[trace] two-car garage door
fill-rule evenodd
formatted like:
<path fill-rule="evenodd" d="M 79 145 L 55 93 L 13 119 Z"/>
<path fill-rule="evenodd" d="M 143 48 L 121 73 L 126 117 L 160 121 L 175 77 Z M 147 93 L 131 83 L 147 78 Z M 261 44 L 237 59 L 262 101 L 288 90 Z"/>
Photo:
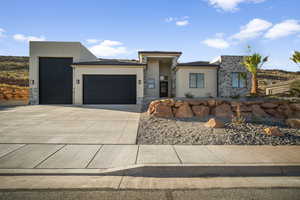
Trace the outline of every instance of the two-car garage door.
<path fill-rule="evenodd" d="M 136 104 L 136 75 L 100 75 L 97 74 L 93 75 L 83 75 L 83 85 L 82 90 L 84 104 Z M 39 58 L 39 98 L 40 104 L 72 104 L 73 88 L 73 70 L 70 66 L 73 60 L 72 58 Z"/>
<path fill-rule="evenodd" d="M 83 103 L 86 104 L 136 104 L 136 75 L 83 75 Z"/>

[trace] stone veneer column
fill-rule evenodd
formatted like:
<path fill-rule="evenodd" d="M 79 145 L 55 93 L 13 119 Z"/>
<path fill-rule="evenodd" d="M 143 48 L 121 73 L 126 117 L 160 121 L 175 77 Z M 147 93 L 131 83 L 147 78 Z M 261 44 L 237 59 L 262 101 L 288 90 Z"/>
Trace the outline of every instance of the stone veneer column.
<path fill-rule="evenodd" d="M 34 105 L 38 104 L 38 88 L 30 88 L 29 91 L 29 104 Z"/>
<path fill-rule="evenodd" d="M 243 95 L 249 92 L 251 88 L 251 73 L 249 73 L 247 69 L 241 64 L 243 60 L 244 56 L 221 56 L 220 61 L 220 67 L 218 73 L 218 88 L 219 96 L 222 97 L 227 97 L 239 95 Z M 247 74 L 246 87 L 244 88 L 233 88 L 232 86 L 231 73 L 233 72 L 246 72 Z"/>

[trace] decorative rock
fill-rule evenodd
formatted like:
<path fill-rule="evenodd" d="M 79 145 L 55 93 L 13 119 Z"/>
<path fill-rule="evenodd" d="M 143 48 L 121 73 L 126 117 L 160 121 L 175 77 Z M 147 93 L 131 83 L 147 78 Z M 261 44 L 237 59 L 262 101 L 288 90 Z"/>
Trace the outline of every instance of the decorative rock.
<path fill-rule="evenodd" d="M 209 111 L 210 111 L 209 107 L 201 105 L 202 106 L 193 106 L 192 108 L 193 114 L 194 112 L 195 116 L 202 118 L 207 117 L 209 115 Z"/>
<path fill-rule="evenodd" d="M 291 109 L 292 109 L 296 111 L 300 111 L 300 103 L 294 103 L 289 105 Z"/>
<path fill-rule="evenodd" d="M 252 112 L 252 114 L 257 117 L 269 117 L 269 115 L 258 105 L 253 105 L 251 106 Z"/>
<path fill-rule="evenodd" d="M 265 127 L 264 132 L 266 135 L 275 136 L 284 136 L 284 134 L 276 127 L 272 127 L 270 128 L 266 128 Z"/>
<path fill-rule="evenodd" d="M 225 104 L 218 105 L 215 110 L 215 114 L 217 117 L 226 118 L 232 118 L 233 114 L 232 109 L 231 111 L 231 106 L 228 106 L 230 105 L 223 103 Z"/>
<path fill-rule="evenodd" d="M 241 116 L 247 119 L 253 118 L 252 117 L 252 112 L 241 112 Z"/>
<path fill-rule="evenodd" d="M 259 105 L 263 103 L 264 102 L 258 101 L 246 101 L 245 104 L 248 105 L 257 105 L 255 104 Z"/>
<path fill-rule="evenodd" d="M 180 100 L 179 100 L 177 101 L 176 101 L 174 106 L 177 108 L 184 104 L 184 102 Z"/>
<path fill-rule="evenodd" d="M 282 115 L 277 111 L 274 109 L 265 109 L 265 112 L 275 118 L 284 118 L 283 115 Z"/>
<path fill-rule="evenodd" d="M 289 104 L 283 104 L 281 105 L 277 108 L 277 111 L 282 115 L 287 118 L 293 117 L 293 113 L 292 109 L 287 105 Z"/>
<path fill-rule="evenodd" d="M 186 103 L 184 103 L 176 110 L 175 117 L 178 118 L 189 118 L 194 116 L 192 111 L 188 103 L 184 102 Z"/>
<path fill-rule="evenodd" d="M 170 106 L 174 106 L 175 104 L 175 100 L 171 99 L 162 99 L 164 100 L 160 100 L 160 102 L 166 105 Z"/>
<path fill-rule="evenodd" d="M 248 106 L 241 104 L 240 107 L 240 111 L 243 112 L 251 112 L 252 110 L 250 106 Z M 235 112 L 237 111 L 237 106 L 235 106 L 231 109 Z"/>
<path fill-rule="evenodd" d="M 216 106 L 223 104 L 225 102 L 222 100 L 216 100 Z"/>
<path fill-rule="evenodd" d="M 204 124 L 205 127 L 214 128 L 224 128 L 225 126 L 223 122 L 214 118 L 211 118 L 209 121 Z"/>
<path fill-rule="evenodd" d="M 292 118 L 288 119 L 287 118 L 286 123 L 287 125 L 292 128 L 300 128 L 300 119 Z"/>
<path fill-rule="evenodd" d="M 200 101 L 194 100 L 186 100 L 187 103 L 191 106 L 196 106 L 200 105 Z"/>
<path fill-rule="evenodd" d="M 278 107 L 278 104 L 269 102 L 265 102 L 267 103 L 263 103 L 260 105 L 262 108 L 271 109 Z"/>
<path fill-rule="evenodd" d="M 188 104 L 192 106 L 205 105 L 206 106 L 207 105 L 207 101 L 203 100 L 188 100 L 185 102 L 190 103 Z"/>
<path fill-rule="evenodd" d="M 149 106 L 148 110 L 148 114 L 152 114 L 155 110 L 157 105 L 161 103 L 160 102 L 159 100 L 154 100 L 156 101 L 152 101 Z"/>
<path fill-rule="evenodd" d="M 214 99 L 209 99 L 207 102 L 209 106 L 209 107 L 213 107 L 216 106 L 216 100 Z"/>
<path fill-rule="evenodd" d="M 173 114 L 171 107 L 167 105 L 163 104 L 159 104 L 155 107 L 155 111 L 153 112 L 153 116 L 157 117 L 170 118 L 174 117 Z"/>

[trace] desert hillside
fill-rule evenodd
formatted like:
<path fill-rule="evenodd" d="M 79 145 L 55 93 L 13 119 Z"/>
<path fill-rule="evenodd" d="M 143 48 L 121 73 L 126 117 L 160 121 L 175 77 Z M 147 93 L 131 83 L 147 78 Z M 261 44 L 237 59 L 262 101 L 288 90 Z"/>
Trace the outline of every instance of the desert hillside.
<path fill-rule="evenodd" d="M 18 90 L 23 91 L 28 89 L 29 80 L 28 79 L 29 71 L 28 73 L 29 67 L 29 57 L 23 56 L 0 56 L 0 100 L 8 99 L 13 98 L 20 99 L 24 98 L 24 92 L 18 92 Z M 260 92 L 261 90 L 262 94 L 266 86 L 279 83 L 285 81 L 293 80 L 300 77 L 300 72 L 290 72 L 282 70 L 260 70 L 258 74 Z M 28 98 L 28 95 L 25 97 Z"/>
<path fill-rule="evenodd" d="M 28 77 L 29 73 L 29 57 L 13 56 L 0 56 L 0 103 L 4 101 L 22 101 L 25 103 L 29 102 L 28 101 L 29 93 L 28 89 L 29 81 Z"/>

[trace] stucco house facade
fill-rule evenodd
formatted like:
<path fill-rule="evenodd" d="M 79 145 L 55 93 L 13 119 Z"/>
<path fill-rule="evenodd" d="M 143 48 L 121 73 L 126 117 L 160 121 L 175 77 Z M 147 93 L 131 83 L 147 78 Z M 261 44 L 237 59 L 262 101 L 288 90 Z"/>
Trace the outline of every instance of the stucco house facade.
<path fill-rule="evenodd" d="M 48 42 L 32 41 L 30 44 L 30 104 L 37 104 L 140 104 L 145 98 L 184 97 L 190 94 L 196 98 L 207 97 L 227 97 L 245 94 L 250 90 L 251 85 L 251 75 L 241 64 L 244 56 L 221 56 L 211 62 L 205 61 L 200 61 L 183 63 L 177 62 L 183 52 L 169 51 L 142 51 L 138 52 L 138 60 L 106 59 L 98 58 L 79 42 Z"/>

